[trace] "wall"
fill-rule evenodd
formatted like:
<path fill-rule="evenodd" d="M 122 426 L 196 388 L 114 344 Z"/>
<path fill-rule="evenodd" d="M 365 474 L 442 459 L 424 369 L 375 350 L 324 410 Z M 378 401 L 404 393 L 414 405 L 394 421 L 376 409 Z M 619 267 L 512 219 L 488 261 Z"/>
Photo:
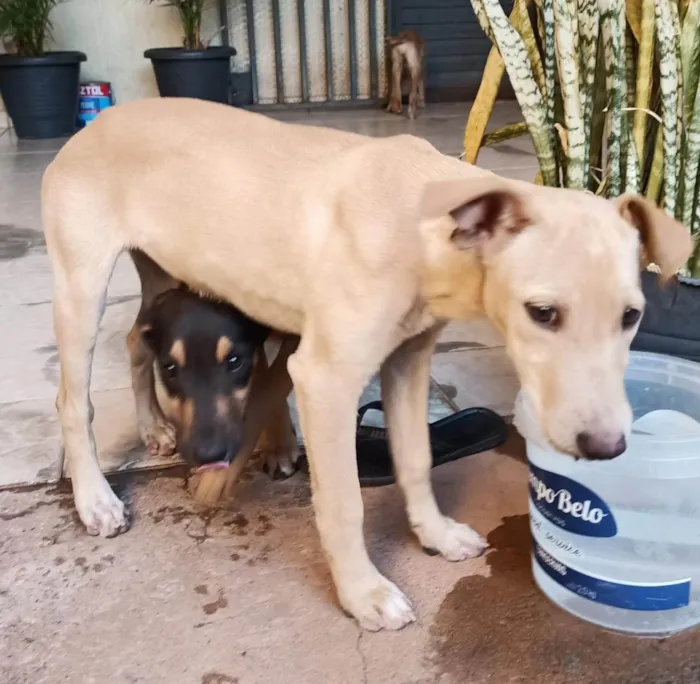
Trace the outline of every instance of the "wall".
<path fill-rule="evenodd" d="M 82 79 L 110 80 L 118 103 L 157 95 L 157 89 L 150 61 L 142 56 L 147 48 L 181 45 L 182 37 L 176 9 L 143 0 L 66 0 L 52 11 L 53 33 L 48 49 L 70 49 L 83 51 L 89 59 L 82 67 Z M 252 0 L 255 18 L 259 93 L 262 103 L 277 102 L 271 0 Z M 324 101 L 326 94 L 325 51 L 323 33 L 322 0 L 305 0 L 307 23 L 307 45 L 311 100 Z M 298 0 L 280 0 L 286 102 L 298 102 L 301 98 L 299 67 L 299 42 L 296 18 Z M 349 62 L 347 52 L 347 0 L 331 0 L 334 64 L 333 78 L 336 96 L 341 100 L 349 97 Z M 246 71 L 249 67 L 247 24 L 244 0 L 227 0 L 227 7 L 230 41 L 239 54 L 232 60 L 232 72 Z M 359 95 L 369 97 L 369 66 L 368 0 L 356 0 Z M 203 22 L 203 36 L 208 37 L 215 33 L 219 24 L 218 0 L 210 0 Z M 376 0 L 377 39 L 380 50 L 379 65 L 383 64 L 384 0 Z M 380 93 L 384 86 L 384 69 L 379 68 Z M 219 35 L 211 43 L 220 44 Z"/>
<path fill-rule="evenodd" d="M 143 0 L 68 0 L 55 8 L 52 13 L 53 30 L 52 45 L 53 49 L 71 49 L 83 51 L 89 59 L 82 67 L 82 78 L 111 81 L 117 102 L 122 102 L 157 95 L 157 89 L 150 61 L 143 57 L 143 52 L 149 48 L 181 45 L 182 41 L 180 26 L 176 10 Z M 203 24 L 203 34 L 206 38 L 214 33 L 218 25 L 218 6 L 215 0 L 207 8 Z M 213 44 L 221 43 L 216 39 Z"/>

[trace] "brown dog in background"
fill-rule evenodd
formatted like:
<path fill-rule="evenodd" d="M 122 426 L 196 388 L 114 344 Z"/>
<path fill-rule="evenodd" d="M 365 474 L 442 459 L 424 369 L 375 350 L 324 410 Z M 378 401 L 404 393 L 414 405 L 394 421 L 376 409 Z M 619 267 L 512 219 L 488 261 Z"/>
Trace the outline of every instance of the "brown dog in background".
<path fill-rule="evenodd" d="M 387 61 L 387 82 L 389 86 L 389 101 L 387 107 L 387 112 L 401 114 L 402 110 L 402 98 L 408 87 L 409 100 L 408 109 L 408 115 L 411 120 L 416 117 L 418 107 L 423 108 L 425 104 L 425 43 L 416 30 L 412 29 L 400 32 L 397 36 L 390 36 L 386 38 L 386 44 L 389 51 L 389 57 Z"/>

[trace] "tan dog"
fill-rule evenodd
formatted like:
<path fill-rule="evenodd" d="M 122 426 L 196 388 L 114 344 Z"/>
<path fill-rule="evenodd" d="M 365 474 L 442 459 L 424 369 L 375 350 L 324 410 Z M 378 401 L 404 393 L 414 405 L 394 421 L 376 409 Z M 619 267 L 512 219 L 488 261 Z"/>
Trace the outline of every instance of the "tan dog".
<path fill-rule="evenodd" d="M 309 461 L 317 525 L 341 604 L 363 627 L 399 629 L 415 618 L 409 600 L 371 563 L 363 537 L 363 508 L 355 455 L 355 412 L 362 389 L 379 368 L 397 479 L 404 495 L 410 523 L 422 546 L 454 562 L 481 554 L 487 544 L 474 530 L 441 514 L 431 488 L 427 407 L 430 360 L 436 338 L 445 321 L 487 316 L 502 330 L 525 391 L 530 395 L 542 434 L 558 449 L 584 457 L 609 458 L 617 455 L 631 426 L 622 373 L 643 304 L 639 268 L 649 258 L 669 277 L 684 262 L 692 247 L 687 230 L 639 196 L 611 202 L 588 194 L 509 181 L 441 154 L 426 141 L 407 135 L 378 139 L 333 130 L 287 124 L 225 106 L 185 99 L 156 99 L 111 108 L 65 145 L 45 174 L 42 194 L 46 239 L 53 266 L 55 327 L 62 370 L 58 406 L 78 514 L 91 532 L 111 536 L 126 527 L 123 504 L 110 489 L 99 468 L 91 424 L 90 367 L 107 284 L 119 253 L 137 246 L 176 279 L 228 301 L 267 326 L 302 336 L 299 347 L 289 360 Z"/>
<path fill-rule="evenodd" d="M 389 101 L 387 107 L 389 113 L 402 114 L 402 99 L 405 91 L 404 82 L 404 75 L 409 82 L 408 92 L 409 98 L 408 115 L 411 120 L 417 116 L 417 108 L 425 107 L 425 44 L 416 30 L 407 30 L 401 32 L 396 36 L 387 37 L 386 44 L 389 50 L 387 65 L 389 89 Z"/>

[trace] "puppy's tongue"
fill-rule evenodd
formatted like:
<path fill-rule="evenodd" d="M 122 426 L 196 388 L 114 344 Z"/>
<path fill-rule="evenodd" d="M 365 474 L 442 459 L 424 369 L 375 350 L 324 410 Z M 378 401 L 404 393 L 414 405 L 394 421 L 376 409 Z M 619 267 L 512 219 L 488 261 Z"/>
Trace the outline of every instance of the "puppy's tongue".
<path fill-rule="evenodd" d="M 200 473 L 214 471 L 218 471 L 223 470 L 229 467 L 229 463 L 225 461 L 220 461 L 212 463 L 203 465 L 196 469 L 195 473 Z"/>

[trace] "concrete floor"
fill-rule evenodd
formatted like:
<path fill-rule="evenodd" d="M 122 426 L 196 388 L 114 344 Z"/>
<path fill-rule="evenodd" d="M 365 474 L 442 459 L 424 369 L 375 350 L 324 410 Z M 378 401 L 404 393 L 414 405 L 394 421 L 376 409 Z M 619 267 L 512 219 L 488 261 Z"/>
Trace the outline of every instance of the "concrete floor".
<path fill-rule="evenodd" d="M 50 277 L 39 215 L 38 189 L 42 172 L 61 142 L 19 143 L 7 132 L 0 139 L 0 438 L 0 681 L 4 684 L 162 683 L 187 684 L 356 684 L 481 684 L 647 684 L 700 682 L 700 638 L 694 633 L 664 642 L 635 640 L 609 634 L 567 616 L 539 595 L 530 577 L 526 476 L 521 443 L 515 434 L 503 448 L 436 469 L 434 484 L 443 510 L 489 537 L 492 549 L 484 558 L 453 564 L 423 554 L 409 533 L 399 492 L 394 486 L 365 491 L 367 543 L 374 561 L 414 602 L 419 622 L 398 633 L 363 633 L 337 609 L 313 522 L 307 476 L 301 473 L 284 482 L 272 481 L 252 468 L 233 500 L 217 511 L 197 509 L 178 460 L 148 461 L 136 435 L 124 339 L 138 307 L 138 282 L 128 259 L 120 261 L 113 278 L 98 343 L 93 380 L 97 438 L 103 465 L 136 514 L 131 532 L 112 540 L 88 538 L 77 521 L 69 491 L 58 479 L 58 429 L 53 406 L 57 376 L 57 355 L 51 327 Z M 484 405 L 508 415 L 518 386 L 499 339 L 487 324 L 451 325 L 441 339 L 433 364 L 432 419 L 470 405 Z M 460 154 L 466 105 L 432 106 L 415 122 L 374 111 L 276 115 L 285 118 L 382 135 L 408 131 L 427 137 L 445 154 Z M 538 170 L 528 140 L 521 140 L 484 151 L 479 163 L 506 175 L 531 180 Z M 496 125 L 520 120 L 516 106 L 498 107 Z M 374 382 L 367 390 L 367 399 L 378 394 Z"/>

